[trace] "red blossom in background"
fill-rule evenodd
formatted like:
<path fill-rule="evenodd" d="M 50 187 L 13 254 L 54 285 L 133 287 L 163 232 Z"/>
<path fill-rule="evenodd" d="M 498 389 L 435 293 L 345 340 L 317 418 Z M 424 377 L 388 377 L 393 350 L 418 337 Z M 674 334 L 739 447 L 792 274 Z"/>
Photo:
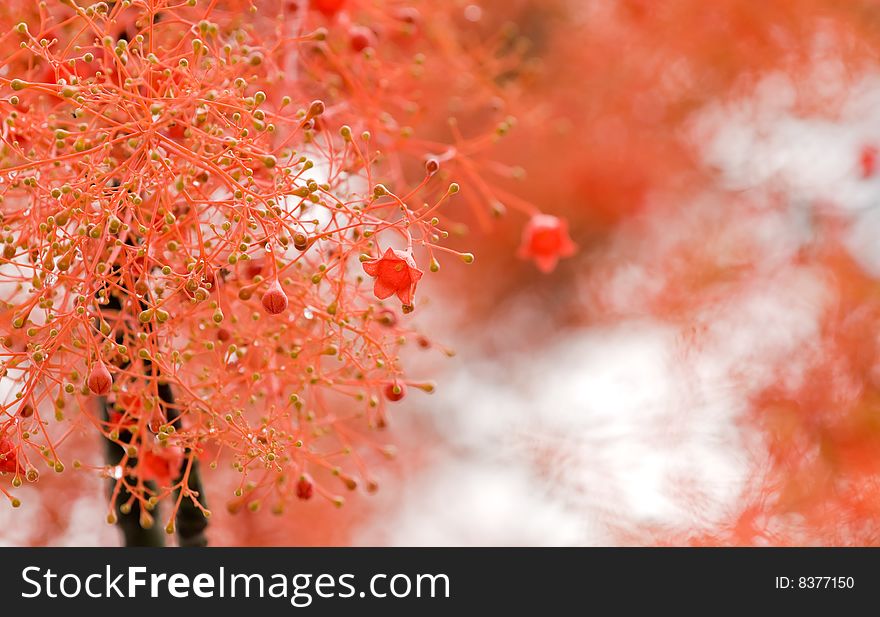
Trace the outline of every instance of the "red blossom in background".
<path fill-rule="evenodd" d="M 178 447 L 172 446 L 155 451 L 151 449 L 141 452 L 140 456 L 143 460 L 143 480 L 148 481 L 155 481 L 159 487 L 169 487 L 179 476 L 181 464 L 184 460 L 184 451 Z"/>
<path fill-rule="evenodd" d="M 864 179 L 869 179 L 873 177 L 877 170 L 878 156 L 880 152 L 876 146 L 870 145 L 864 145 L 859 152 L 859 166 L 861 177 Z"/>
<path fill-rule="evenodd" d="M 15 473 L 18 471 L 17 455 L 13 444 L 11 440 L 4 436 L 0 436 L 0 472 Z"/>
<path fill-rule="evenodd" d="M 356 52 L 360 52 L 369 47 L 375 47 L 377 44 L 377 40 L 375 34 L 368 28 L 364 26 L 352 26 L 349 31 L 350 42 L 352 49 Z"/>
<path fill-rule="evenodd" d="M 523 231 L 522 242 L 519 249 L 519 257 L 526 259 L 532 259 L 540 270 L 545 273 L 552 272 L 560 259 L 572 256 L 576 252 L 576 247 L 569 236 L 568 225 L 566 221 L 555 216 L 544 214 L 536 214 L 529 221 Z"/>
<path fill-rule="evenodd" d="M 311 478 L 308 474 L 303 474 L 298 480 L 296 488 L 296 494 L 299 499 L 304 500 L 312 499 L 311 498 L 314 492 L 314 484 Z"/>
<path fill-rule="evenodd" d="M 335 15 L 345 7 L 347 0 L 300 0 L 308 3 L 309 7 L 314 9 L 322 13 L 328 17 L 332 17 Z"/>

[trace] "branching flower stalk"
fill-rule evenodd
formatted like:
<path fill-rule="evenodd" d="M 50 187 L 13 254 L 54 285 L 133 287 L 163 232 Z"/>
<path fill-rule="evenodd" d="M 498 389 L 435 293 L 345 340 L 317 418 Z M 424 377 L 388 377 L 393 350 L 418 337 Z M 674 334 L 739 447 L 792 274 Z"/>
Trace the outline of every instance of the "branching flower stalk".
<path fill-rule="evenodd" d="M 10 50 L 0 64 L 0 216 L 2 251 L 0 262 L 0 378 L 8 396 L 0 401 L 0 469 L 12 482 L 0 490 L 17 507 L 14 488 L 38 480 L 40 466 L 63 472 L 70 457 L 63 444 L 74 432 L 95 431 L 107 441 L 107 462 L 80 452 L 72 466 L 107 477 L 111 486 L 108 521 L 119 521 L 129 543 L 158 544 L 155 528 L 178 534 L 179 544 L 204 544 L 207 510 L 201 469 L 230 464 L 242 477 L 227 508 L 258 510 L 267 500 L 279 515 L 296 499 L 319 497 L 342 506 L 338 488 L 376 490 L 363 451 L 392 452 L 375 433 L 388 423 L 388 406 L 413 389 L 432 392 L 435 385 L 406 376 L 398 354 L 409 339 L 430 340 L 407 325 L 423 270 L 437 272 L 445 254 L 470 264 L 474 257 L 442 244 L 448 233 L 441 218 L 459 189 L 450 174 L 460 174 L 478 189 L 469 199 L 482 217 L 506 195 L 488 179 L 509 170 L 482 156 L 515 122 L 497 112 L 468 139 L 453 121 L 448 144 L 433 137 L 433 106 L 466 90 L 477 104 L 499 109 L 504 89 L 496 78 L 517 57 L 502 53 L 466 54 L 455 40 L 455 27 L 443 8 L 425 2 L 432 28 L 416 9 L 387 3 L 125 0 L 91 4 L 10 1 L 0 11 L 0 48 Z M 483 79 L 453 87 L 425 73 L 425 56 L 413 43 Z M 509 205 L 532 217 L 538 209 L 510 195 Z"/>

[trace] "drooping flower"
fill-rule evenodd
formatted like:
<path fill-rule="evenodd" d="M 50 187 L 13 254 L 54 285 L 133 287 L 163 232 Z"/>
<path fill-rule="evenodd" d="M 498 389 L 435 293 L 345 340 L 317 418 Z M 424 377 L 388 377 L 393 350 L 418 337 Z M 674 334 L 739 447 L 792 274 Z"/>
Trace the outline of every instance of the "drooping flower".
<path fill-rule="evenodd" d="M 573 255 L 577 248 L 570 238 L 566 221 L 555 216 L 544 214 L 535 214 L 524 228 L 521 245 L 518 254 L 521 258 L 534 260 L 538 268 L 545 273 L 553 271 L 560 259 Z"/>
<path fill-rule="evenodd" d="M 396 294 L 404 305 L 411 305 L 417 284 L 424 272 L 419 270 L 413 257 L 408 251 L 398 250 L 388 248 L 382 257 L 362 263 L 364 271 L 370 276 L 375 278 L 374 293 L 377 298 L 384 299 Z"/>

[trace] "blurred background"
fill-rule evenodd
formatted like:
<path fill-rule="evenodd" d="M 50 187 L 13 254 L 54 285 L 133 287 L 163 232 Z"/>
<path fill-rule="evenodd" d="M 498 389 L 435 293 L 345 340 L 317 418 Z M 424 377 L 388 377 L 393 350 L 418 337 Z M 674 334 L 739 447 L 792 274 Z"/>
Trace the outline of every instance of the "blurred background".
<path fill-rule="evenodd" d="M 449 2 L 461 26 L 461 45 L 481 54 L 496 32 L 515 32 L 526 87 L 513 103 L 517 126 L 490 158 L 522 170 L 499 182 L 504 190 L 568 221 L 578 252 L 547 275 L 516 255 L 524 221 L 514 213 L 487 223 L 462 199 L 455 202 L 463 233 L 454 244 L 477 255 L 475 263 L 423 284 L 417 321 L 456 356 L 413 349 L 409 372 L 438 382 L 436 395 L 409 397 L 396 408 L 387 437 L 398 447 L 398 459 L 374 469 L 381 487 L 377 495 L 362 495 L 339 510 L 312 501 L 278 519 L 265 512 L 227 515 L 214 494 L 213 544 L 279 545 L 795 545 L 880 543 L 880 338 L 880 244 L 880 169 L 880 3 L 873 0 L 490 0 Z M 34 506 L 27 517 L 0 508 L 0 544 L 116 544 L 117 531 L 100 522 L 106 511 L 103 487 L 91 477 L 72 476 L 21 496 Z"/>

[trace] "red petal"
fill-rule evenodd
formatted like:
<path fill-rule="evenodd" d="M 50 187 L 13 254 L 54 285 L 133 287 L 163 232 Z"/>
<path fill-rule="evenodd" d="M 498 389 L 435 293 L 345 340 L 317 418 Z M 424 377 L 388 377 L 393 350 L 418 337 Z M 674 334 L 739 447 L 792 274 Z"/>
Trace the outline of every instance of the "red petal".
<path fill-rule="evenodd" d="M 535 262 L 540 271 L 546 274 L 551 272 L 555 269 L 559 259 L 555 256 L 535 256 Z"/>
<path fill-rule="evenodd" d="M 363 262 L 363 269 L 368 275 L 372 277 L 376 277 L 378 273 L 379 260 Z"/>
<path fill-rule="evenodd" d="M 381 279 L 376 279 L 374 286 L 374 294 L 377 298 L 381 299 L 385 299 L 395 294 L 395 288 L 389 285 Z"/>
<path fill-rule="evenodd" d="M 403 305 L 408 305 L 412 304 L 412 300 L 414 291 L 414 284 L 409 287 L 404 289 L 397 290 L 397 296 Z"/>

